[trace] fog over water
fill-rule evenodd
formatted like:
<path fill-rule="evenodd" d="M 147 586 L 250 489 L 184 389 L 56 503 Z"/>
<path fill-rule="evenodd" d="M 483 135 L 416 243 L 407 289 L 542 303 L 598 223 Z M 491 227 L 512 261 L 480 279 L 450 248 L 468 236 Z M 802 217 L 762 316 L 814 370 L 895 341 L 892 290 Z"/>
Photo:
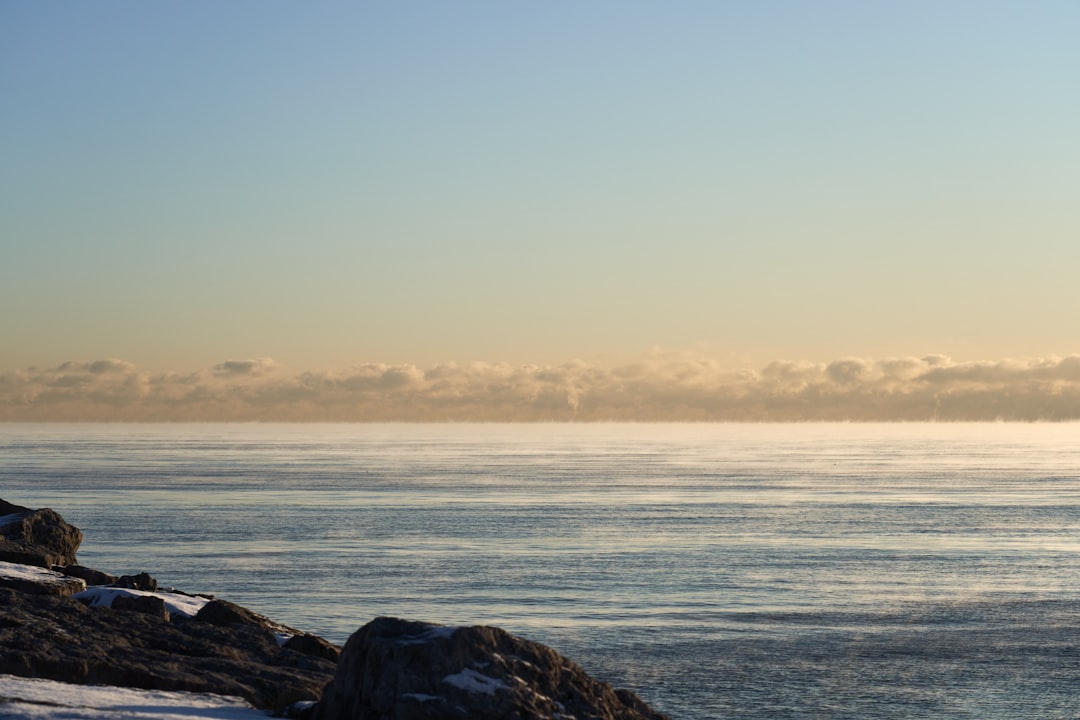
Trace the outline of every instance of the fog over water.
<path fill-rule="evenodd" d="M 674 718 L 1069 718 L 1080 681 L 1080 459 L 1075 424 L 732 424 L 0 425 L 0 497 L 19 504 L 54 507 L 86 533 L 80 561 L 111 572 L 151 571 L 163 585 L 213 593 L 337 642 L 378 614 L 455 624 L 490 623 L 551 645 L 605 680 L 631 688 Z"/>
<path fill-rule="evenodd" d="M 960 362 L 941 355 L 882 358 L 843 357 L 829 362 L 773 361 L 760 368 L 732 368 L 709 358 L 657 351 L 630 362 L 604 364 L 579 360 L 553 365 L 493 363 L 447 363 L 424 367 L 407 363 L 366 363 L 330 370 L 286 369 L 269 358 L 226 361 L 196 372 L 151 372 L 119 359 L 78 362 L 0 372 L 0 421 L 347 421 L 486 421 L 1027 421 L 1080 419 L 1080 355 Z"/>

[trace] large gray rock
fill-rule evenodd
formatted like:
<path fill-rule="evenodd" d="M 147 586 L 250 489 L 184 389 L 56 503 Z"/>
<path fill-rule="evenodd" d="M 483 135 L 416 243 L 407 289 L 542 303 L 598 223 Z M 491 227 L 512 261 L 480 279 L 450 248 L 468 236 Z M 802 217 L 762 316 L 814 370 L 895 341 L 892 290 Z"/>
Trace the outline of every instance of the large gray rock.
<path fill-rule="evenodd" d="M 48 508 L 34 510 L 0 500 L 0 560 L 44 567 L 73 565 L 77 564 L 76 552 L 82 541 L 82 532 L 76 527 L 69 524 L 56 512 Z"/>
<path fill-rule="evenodd" d="M 383 617 L 370 622 L 351 636 L 342 653 L 336 674 L 312 712 L 315 720 L 531 720 L 562 718 L 581 720 L 663 720 L 667 717 L 654 711 L 635 695 L 589 677 L 582 668 L 546 646 L 513 636 L 499 628 L 479 626 L 455 628 Z"/>

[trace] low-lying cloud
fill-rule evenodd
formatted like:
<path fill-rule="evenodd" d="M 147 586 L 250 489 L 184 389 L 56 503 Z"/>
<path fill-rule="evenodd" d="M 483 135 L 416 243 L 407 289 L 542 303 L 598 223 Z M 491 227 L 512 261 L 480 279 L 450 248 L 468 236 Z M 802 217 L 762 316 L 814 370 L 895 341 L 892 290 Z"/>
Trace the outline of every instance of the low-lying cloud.
<path fill-rule="evenodd" d="M 844 358 L 828 363 L 777 361 L 757 370 L 732 370 L 708 359 L 653 356 L 635 363 L 607 366 L 578 361 L 548 366 L 495 363 L 445 364 L 424 368 L 408 364 L 369 363 L 335 371 L 288 372 L 269 359 L 229 360 L 197 373 L 151 373 L 119 359 L 63 363 L 53 368 L 28 368 L 0 374 L 0 421 L 820 421 L 915 421 L 1080 420 L 1080 356 L 958 363 L 939 355 L 880 359 Z"/>

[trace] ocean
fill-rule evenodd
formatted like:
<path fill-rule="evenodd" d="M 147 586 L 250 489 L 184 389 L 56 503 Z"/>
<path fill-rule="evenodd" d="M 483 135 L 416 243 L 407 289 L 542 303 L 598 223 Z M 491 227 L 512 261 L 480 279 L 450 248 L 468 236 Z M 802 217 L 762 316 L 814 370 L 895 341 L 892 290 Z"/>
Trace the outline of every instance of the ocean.
<path fill-rule="evenodd" d="M 32 507 L 52 507 L 85 532 L 80 562 L 113 573 L 151 572 L 164 586 L 214 594 L 339 643 L 374 616 L 391 615 L 449 624 L 492 624 L 556 648 L 599 678 L 633 690 L 674 719 L 915 718 L 1080 719 L 1080 424 L 989 424 L 740 424 L 0 425 L 0 498 Z"/>

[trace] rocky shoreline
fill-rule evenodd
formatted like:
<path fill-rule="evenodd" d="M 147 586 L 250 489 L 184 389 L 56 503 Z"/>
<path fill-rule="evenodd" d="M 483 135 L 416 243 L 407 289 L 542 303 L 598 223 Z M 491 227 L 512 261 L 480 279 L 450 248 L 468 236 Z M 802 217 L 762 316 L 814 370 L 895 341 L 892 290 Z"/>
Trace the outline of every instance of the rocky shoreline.
<path fill-rule="evenodd" d="M 274 715 L 319 720 L 434 720 L 438 718 L 608 720 L 668 720 L 633 694 L 589 677 L 581 667 L 549 648 L 491 627 L 452 627 L 380 617 L 361 627 L 342 648 L 215 597 L 160 587 L 149 573 L 120 577 L 78 565 L 76 554 L 83 534 L 50 508 L 34 510 L 0 500 L 0 674 L 76 683 L 237 696 Z"/>

